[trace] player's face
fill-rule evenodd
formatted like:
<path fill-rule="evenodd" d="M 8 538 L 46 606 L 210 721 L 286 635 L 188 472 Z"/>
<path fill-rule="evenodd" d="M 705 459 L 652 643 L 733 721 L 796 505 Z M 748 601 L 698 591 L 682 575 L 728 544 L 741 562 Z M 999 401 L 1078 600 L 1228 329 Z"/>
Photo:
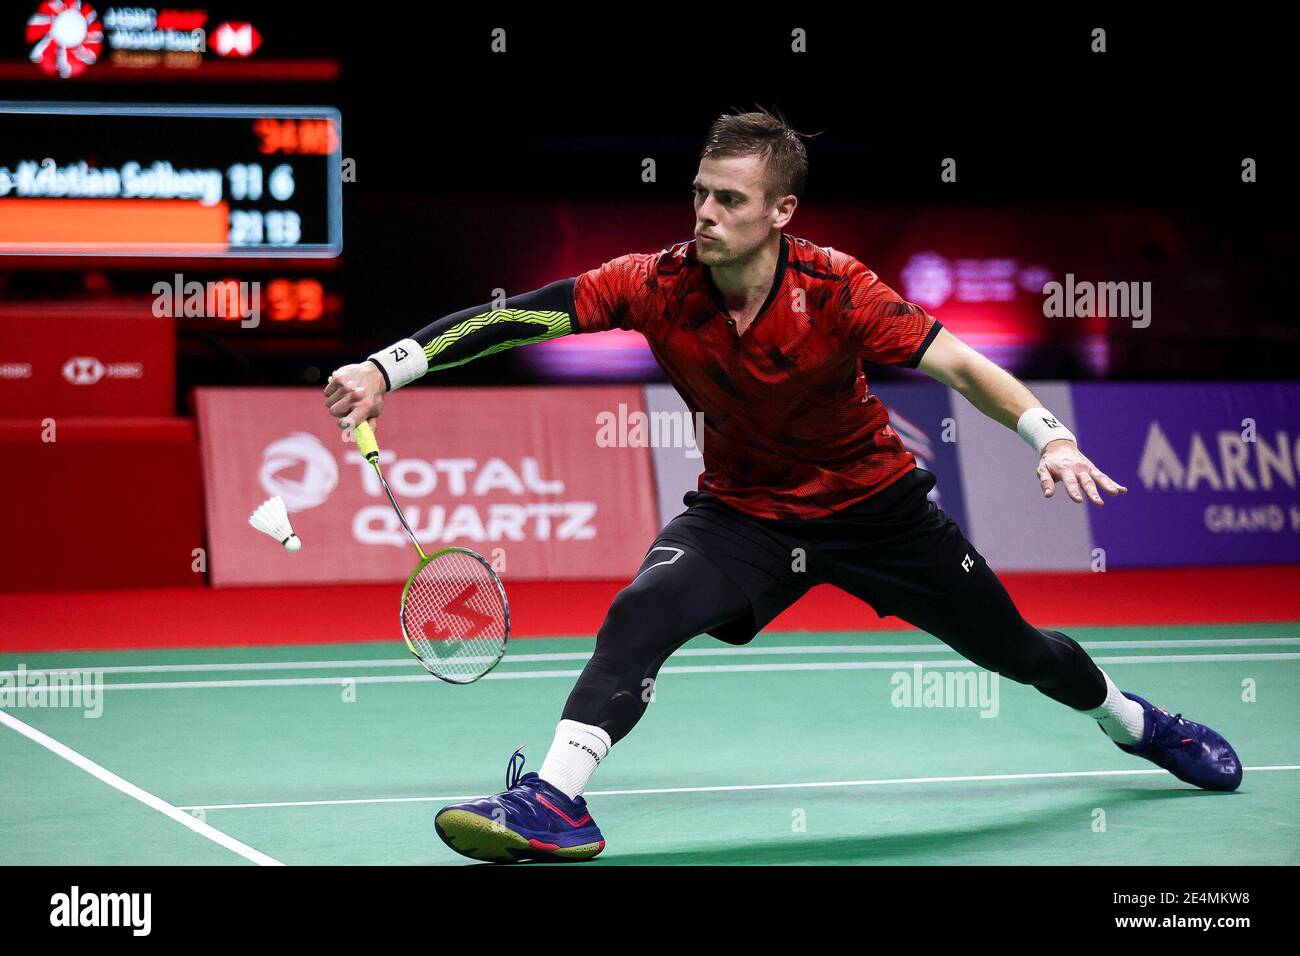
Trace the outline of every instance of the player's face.
<path fill-rule="evenodd" d="M 790 216 L 779 213 L 776 202 L 769 201 L 766 192 L 764 160 L 758 156 L 702 158 L 693 184 L 696 224 L 695 229 L 697 257 L 706 265 L 719 266 L 747 258 L 769 238 L 773 229 L 782 227 Z"/>

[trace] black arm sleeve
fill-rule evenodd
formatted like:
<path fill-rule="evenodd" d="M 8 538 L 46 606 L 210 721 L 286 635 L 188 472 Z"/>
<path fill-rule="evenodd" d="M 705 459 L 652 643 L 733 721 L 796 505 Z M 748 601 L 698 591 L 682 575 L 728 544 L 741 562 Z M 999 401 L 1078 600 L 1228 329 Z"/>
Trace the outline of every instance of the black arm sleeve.
<path fill-rule="evenodd" d="M 512 348 L 577 332 L 574 297 L 575 277 L 550 283 L 540 289 L 507 298 L 499 307 L 490 303 L 465 309 L 439 318 L 410 337 L 423 349 L 427 365 L 426 371 L 448 368 Z M 384 372 L 386 386 L 393 387 L 388 368 L 375 355 L 370 360 Z"/>

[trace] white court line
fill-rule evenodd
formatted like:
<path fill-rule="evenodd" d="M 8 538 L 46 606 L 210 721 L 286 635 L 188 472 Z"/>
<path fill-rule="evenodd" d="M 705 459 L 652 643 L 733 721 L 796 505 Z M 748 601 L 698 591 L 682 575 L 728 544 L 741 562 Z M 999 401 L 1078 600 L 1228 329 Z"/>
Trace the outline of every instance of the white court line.
<path fill-rule="evenodd" d="M 51 737 L 0 709 L 0 722 L 114 788 L 172 819 L 204 837 L 259 865 L 282 866 L 280 862 L 198 819 L 124 779 Z"/>
<path fill-rule="evenodd" d="M 421 673 L 406 675 L 342 675 L 330 677 L 104 683 L 102 691 L 264 687 L 323 686 L 436 682 L 429 674 Z M 923 660 L 680 666 L 664 666 L 659 674 L 702 674 L 854 670 L 891 670 L 921 668 L 980 668 L 965 659 Z M 1300 660 L 1300 653 L 1288 654 L 1217 654 L 1096 657 L 1092 659 L 1099 664 L 1149 664 Z M 573 678 L 581 675 L 582 671 L 553 669 L 536 671 L 500 671 L 487 674 L 482 680 L 511 680 Z M 8 688 L 4 692 L 12 695 L 49 693 L 45 687 Z"/>
<path fill-rule="evenodd" d="M 286 678 L 108 683 L 101 685 L 104 691 L 261 687 L 328 686 L 429 682 L 437 680 L 424 673 L 404 675 L 344 675 L 314 678 Z M 849 662 L 668 666 L 662 667 L 659 674 L 702 674 L 854 670 L 887 670 L 891 669 L 977 667 L 964 659 L 944 660 L 859 661 Z M 1300 660 L 1300 653 L 1281 654 L 1218 654 L 1093 657 L 1097 664 L 1148 664 Z M 572 678 L 580 675 L 582 671 L 553 669 L 536 671 L 498 671 L 487 675 L 481 680 L 506 680 Z M 6 688 L 5 693 L 13 695 L 49 693 L 45 687 Z"/>
<path fill-rule="evenodd" d="M 403 667 L 416 666 L 412 657 L 328 661 L 299 661 L 171 664 L 97 667 L 92 664 L 59 668 L 34 668 L 25 670 L 26 676 L 65 673 L 71 671 L 93 671 L 106 674 L 185 673 Z M 951 653 L 951 649 L 943 645 L 898 644 L 886 645 L 816 645 L 689 648 L 676 651 L 673 658 L 685 657 L 845 655 L 872 655 L 890 653 L 936 654 Z M 1086 649 L 1224 648 L 1246 646 L 1300 646 L 1299 638 L 1129 640 L 1079 642 Z M 505 663 L 537 663 L 589 660 L 591 651 L 527 654 L 507 653 Z M 18 676 L 17 670 L 0 671 L 0 677 L 13 679 Z"/>
<path fill-rule="evenodd" d="M 663 788 L 586 791 L 584 797 L 732 792 L 822 788 L 835 788 L 946 783 L 995 782 L 1022 780 L 1085 778 L 1166 774 L 1165 769 L 1146 769 L 1052 772 L 873 779 L 865 780 Z M 440 802 L 453 802 L 480 799 L 483 794 L 465 795 L 272 802 L 200 805 L 181 807 L 185 810 L 230 810 Z M 1300 765 L 1243 767 L 1243 772 L 1298 771 Z"/>

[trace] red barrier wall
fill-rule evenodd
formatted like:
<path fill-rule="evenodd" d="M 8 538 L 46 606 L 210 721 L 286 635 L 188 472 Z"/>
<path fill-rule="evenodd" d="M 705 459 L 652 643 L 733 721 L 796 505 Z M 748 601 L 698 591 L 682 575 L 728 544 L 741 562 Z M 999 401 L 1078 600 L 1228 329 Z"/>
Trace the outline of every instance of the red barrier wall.
<path fill-rule="evenodd" d="M 147 416 L 171 414 L 173 407 L 176 369 L 174 319 L 153 317 L 148 300 L 129 303 L 62 304 L 0 303 L 0 405 L 7 415 L 40 418 L 51 415 L 86 416 Z"/>
<path fill-rule="evenodd" d="M 35 419 L 0 423 L 0 499 L 5 505 L 0 548 L 0 591 L 63 590 L 150 586 L 200 586 L 205 574 L 192 570 L 194 549 L 204 547 L 199 453 L 193 420 L 168 418 L 130 418 L 108 419 L 60 418 L 54 421 L 53 442 L 47 426 Z"/>

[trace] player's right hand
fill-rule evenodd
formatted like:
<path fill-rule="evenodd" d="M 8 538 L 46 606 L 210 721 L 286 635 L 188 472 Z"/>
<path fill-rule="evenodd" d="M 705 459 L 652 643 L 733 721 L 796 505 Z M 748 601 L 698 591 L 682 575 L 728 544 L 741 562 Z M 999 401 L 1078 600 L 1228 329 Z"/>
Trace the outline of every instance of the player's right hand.
<path fill-rule="evenodd" d="M 326 405 L 331 415 L 338 419 L 339 428 L 353 427 L 359 422 L 377 418 L 382 411 L 386 386 L 383 374 L 373 362 L 367 362 L 343 366 L 334 371 L 324 392 Z"/>

